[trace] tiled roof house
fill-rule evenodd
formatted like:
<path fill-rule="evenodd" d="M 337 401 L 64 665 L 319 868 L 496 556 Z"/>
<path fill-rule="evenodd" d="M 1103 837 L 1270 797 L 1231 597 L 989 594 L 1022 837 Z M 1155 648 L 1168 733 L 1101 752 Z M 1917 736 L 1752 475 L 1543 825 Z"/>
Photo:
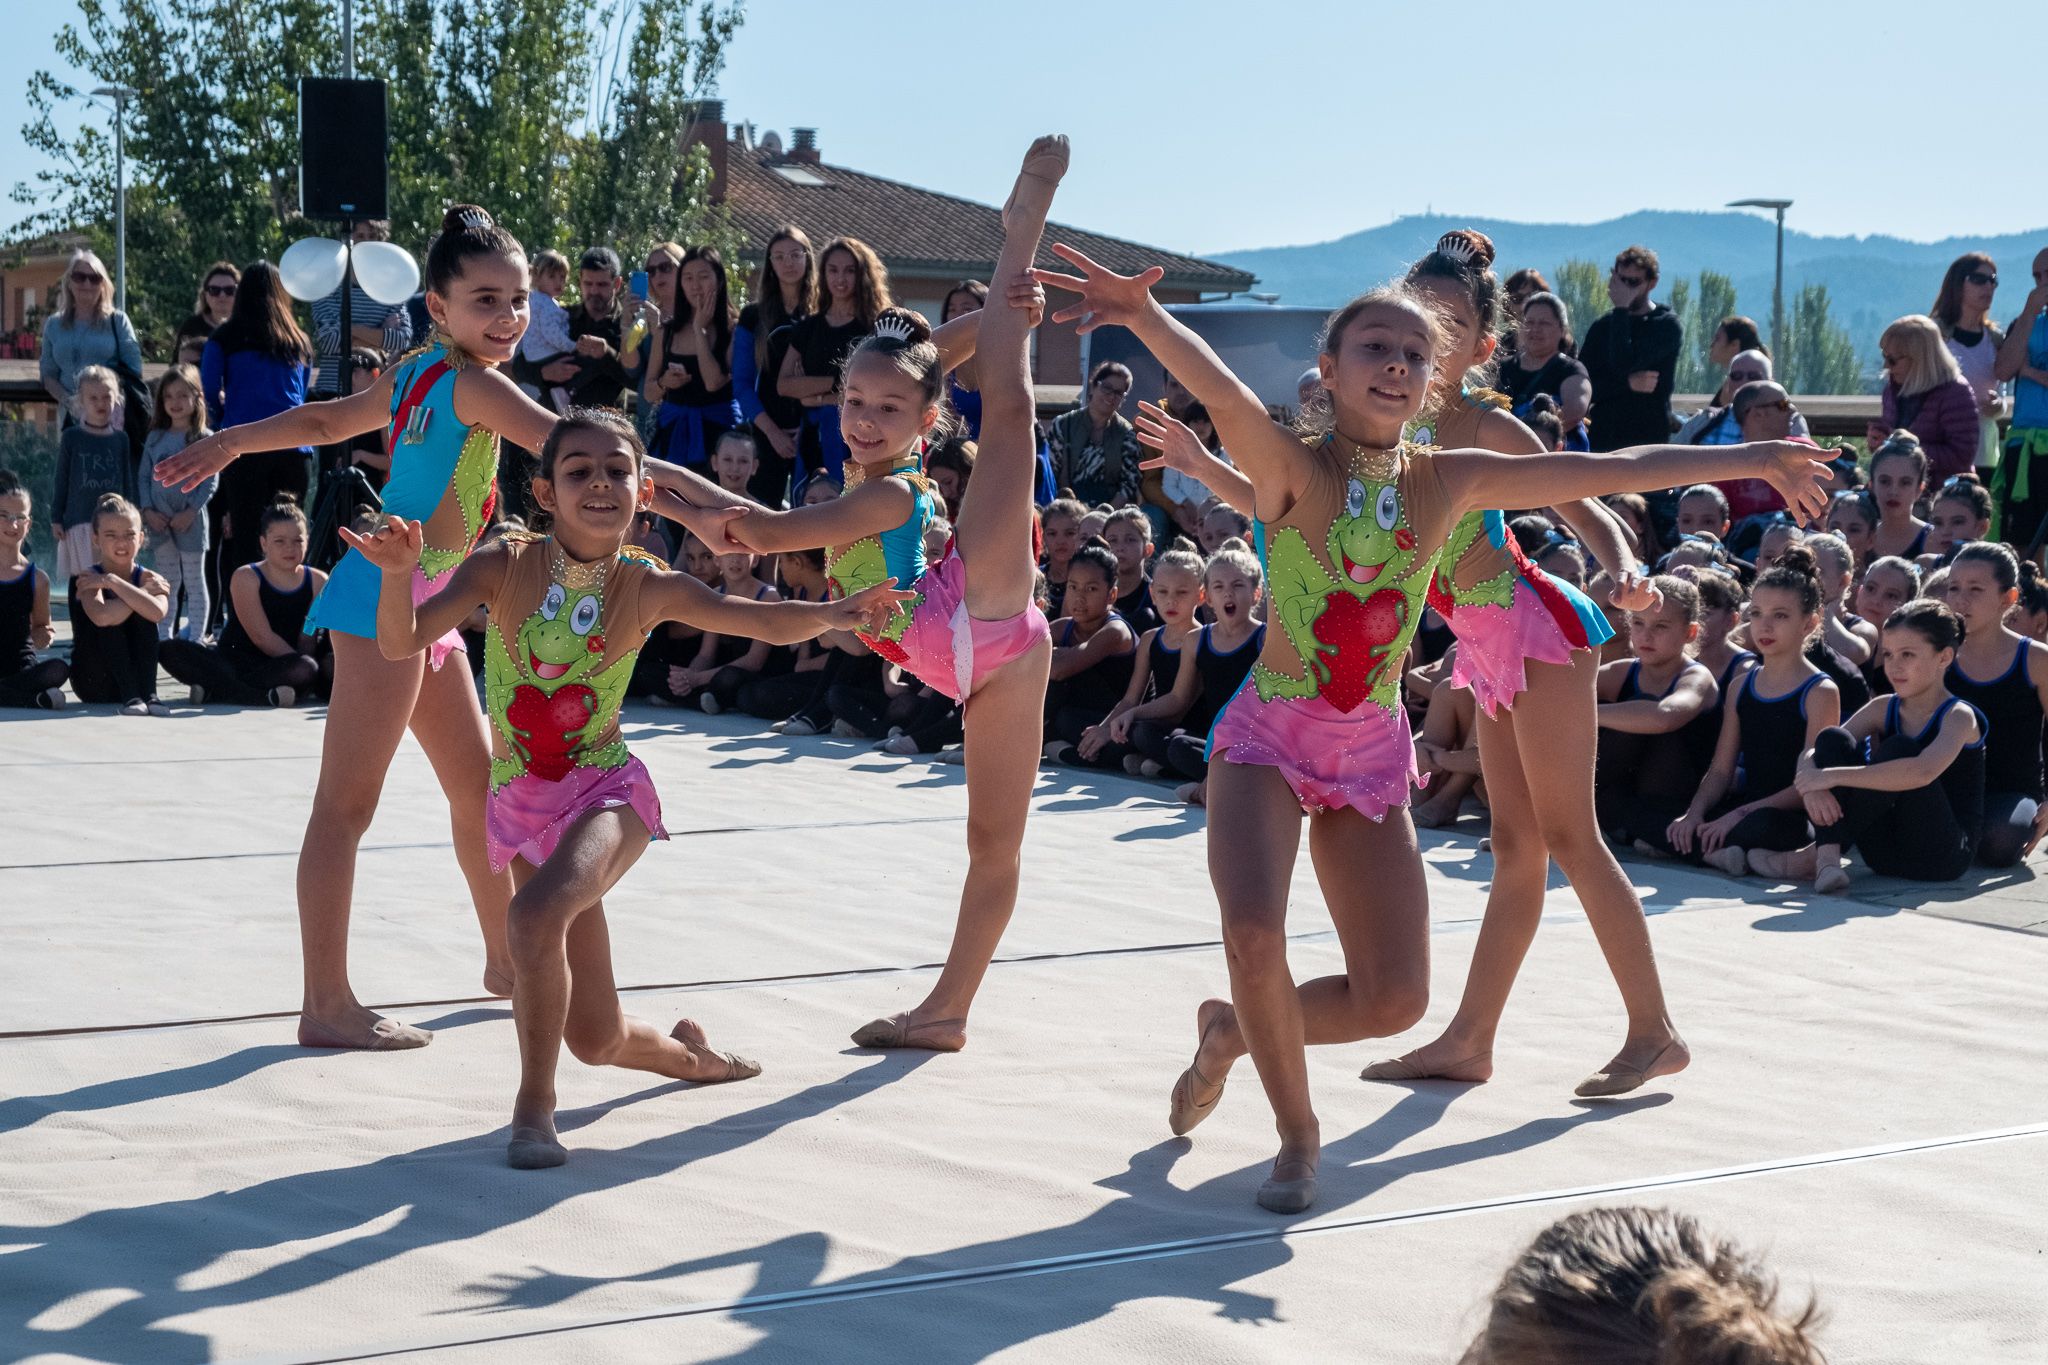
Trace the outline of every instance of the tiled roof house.
<path fill-rule="evenodd" d="M 870 245 L 887 265 L 895 298 L 936 320 L 949 286 L 963 278 L 988 279 L 1002 240 L 998 208 L 822 162 L 814 129 L 796 128 L 786 149 L 772 132 L 755 142 L 748 124 L 727 125 L 722 101 L 701 100 L 685 141 L 705 146 L 713 171 L 713 197 L 727 209 L 746 236 L 749 264 L 758 271 L 766 242 L 783 223 L 796 223 L 821 247 L 832 236 L 853 236 Z M 1251 274 L 1225 265 L 1055 223 L 1045 239 L 1068 242 L 1112 268 L 1129 272 L 1160 264 L 1167 273 L 1154 293 L 1165 303 L 1186 303 L 1248 291 L 1256 281 Z M 1080 341 L 1071 326 L 1048 323 L 1038 333 L 1035 374 L 1041 384 L 1079 384 Z M 1041 247 L 1039 265 L 1065 269 L 1059 260 Z"/>

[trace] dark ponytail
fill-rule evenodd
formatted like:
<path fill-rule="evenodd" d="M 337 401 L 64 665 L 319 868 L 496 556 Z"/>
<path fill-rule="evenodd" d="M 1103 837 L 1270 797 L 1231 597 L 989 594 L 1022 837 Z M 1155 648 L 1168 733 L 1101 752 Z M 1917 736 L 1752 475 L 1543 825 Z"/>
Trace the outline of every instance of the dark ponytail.
<path fill-rule="evenodd" d="M 1459 286 L 1469 298 L 1481 337 L 1492 338 L 1497 336 L 1502 314 L 1499 283 L 1491 267 L 1497 254 L 1490 238 L 1477 230 L 1460 228 L 1443 234 L 1431 252 L 1414 263 L 1404 279 L 1411 287 L 1431 280 L 1446 280 Z"/>
<path fill-rule="evenodd" d="M 523 260 L 525 255 L 522 245 L 480 206 L 458 203 L 448 207 L 439 232 L 428 249 L 425 271 L 428 288 L 445 297 L 471 259 L 485 256 Z"/>
<path fill-rule="evenodd" d="M 281 522 L 295 522 L 302 531 L 308 531 L 309 524 L 296 496 L 287 491 L 279 493 L 270 505 L 264 509 L 259 519 L 259 539 L 267 535 L 272 526 Z"/>
<path fill-rule="evenodd" d="M 955 432 L 955 419 L 948 405 L 941 402 L 945 381 L 945 369 L 929 321 L 913 309 L 890 305 L 877 316 L 873 331 L 855 347 L 847 359 L 846 369 L 863 356 L 880 356 L 919 385 L 925 404 L 941 406 L 939 422 L 925 437 L 928 446 L 940 445 Z"/>
<path fill-rule="evenodd" d="M 2048 613 L 2048 581 L 2039 565 L 2034 560 L 2020 559 L 2018 563 L 2019 574 L 2018 587 L 2018 606 L 2024 611 L 2035 614 Z"/>
<path fill-rule="evenodd" d="M 2001 592 L 2011 591 L 2020 585 L 2025 576 L 2022 563 L 2008 546 L 1997 542 L 1976 541 L 1963 544 L 1955 554 L 1952 563 L 1974 563 L 1982 565 L 1992 573 Z M 2035 569 L 2037 579 L 2040 570 Z M 2024 567 L 2032 567 L 2030 562 Z"/>

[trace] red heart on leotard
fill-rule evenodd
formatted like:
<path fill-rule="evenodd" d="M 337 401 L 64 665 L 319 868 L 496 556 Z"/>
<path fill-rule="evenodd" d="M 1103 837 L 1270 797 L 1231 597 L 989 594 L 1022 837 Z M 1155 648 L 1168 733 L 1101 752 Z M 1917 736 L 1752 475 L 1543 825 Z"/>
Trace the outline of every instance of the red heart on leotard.
<path fill-rule="evenodd" d="M 507 722 L 527 735 L 524 743 L 529 755 L 526 766 L 535 775 L 552 782 L 562 781 L 574 767 L 570 754 L 570 737 L 589 723 L 596 702 L 593 691 L 581 683 L 564 686 L 550 696 L 528 683 L 518 686 L 506 711 Z"/>
<path fill-rule="evenodd" d="M 1367 700 L 1386 657 L 1386 648 L 1399 634 L 1405 621 L 1407 598 L 1397 590 L 1382 589 L 1364 600 L 1340 590 L 1327 598 L 1324 610 L 1316 619 L 1312 630 L 1317 640 L 1333 647 L 1336 653 L 1323 656 L 1330 677 L 1319 685 L 1319 693 L 1342 713 L 1349 714 Z"/>

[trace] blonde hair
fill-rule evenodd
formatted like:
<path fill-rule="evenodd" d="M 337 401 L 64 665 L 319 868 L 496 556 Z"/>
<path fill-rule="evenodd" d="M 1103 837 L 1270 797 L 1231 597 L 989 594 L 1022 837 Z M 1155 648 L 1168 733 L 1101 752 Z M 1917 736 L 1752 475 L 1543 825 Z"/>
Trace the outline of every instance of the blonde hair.
<path fill-rule="evenodd" d="M 1880 347 L 1897 348 L 1906 362 L 1904 375 L 1896 379 L 1899 396 L 1910 397 L 1925 393 L 1939 386 L 1962 378 L 1958 363 L 1946 343 L 1938 324 L 1925 315 L 1908 315 L 1891 323 L 1880 336 Z"/>
<path fill-rule="evenodd" d="M 1758 1258 L 1729 1241 L 1709 1235 L 1692 1217 L 1672 1210 L 1629 1207 L 1588 1210 L 1566 1216 L 1541 1232 L 1504 1275 L 1494 1293 L 1485 1325 L 1462 1358 L 1461 1365 L 1740 1365 L 1824 1365 L 1825 1357 L 1811 1335 L 1820 1315 L 1812 1301 L 1795 1314 L 1778 1308 L 1778 1283 Z"/>
<path fill-rule="evenodd" d="M 1176 538 L 1170 547 L 1158 555 L 1153 567 L 1154 579 L 1167 570 L 1176 570 L 1190 574 L 1199 582 L 1205 577 L 1206 565 L 1195 543 L 1183 535 Z"/>
<path fill-rule="evenodd" d="M 569 262 L 564 254 L 553 249 L 545 249 L 535 255 L 530 266 L 530 278 L 536 280 L 543 275 L 551 273 L 559 274 L 566 279 L 569 272 Z"/>
<path fill-rule="evenodd" d="M 1237 537 L 1230 537 L 1222 542 L 1203 567 L 1203 576 L 1205 581 L 1210 570 L 1221 564 L 1240 571 L 1256 586 L 1263 583 L 1263 572 L 1257 557 L 1243 540 Z"/>
<path fill-rule="evenodd" d="M 77 304 L 70 279 L 71 273 L 83 262 L 102 281 L 97 305 L 91 321 L 107 320 L 114 313 L 113 285 L 103 261 L 90 249 L 81 248 L 72 253 L 61 281 L 64 301 L 61 316 L 66 324 L 77 322 L 79 316 Z"/>
<path fill-rule="evenodd" d="M 95 504 L 90 524 L 93 534 L 97 535 L 101 520 L 110 516 L 121 516 L 133 520 L 139 529 L 142 524 L 141 514 L 135 505 L 120 493 L 108 492 L 100 496 Z"/>

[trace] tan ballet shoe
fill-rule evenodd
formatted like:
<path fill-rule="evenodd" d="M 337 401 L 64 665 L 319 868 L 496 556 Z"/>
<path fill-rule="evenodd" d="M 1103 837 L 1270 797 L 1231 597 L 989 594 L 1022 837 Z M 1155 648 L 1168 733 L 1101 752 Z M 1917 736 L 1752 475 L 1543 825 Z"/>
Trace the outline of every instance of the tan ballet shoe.
<path fill-rule="evenodd" d="M 342 1034 L 322 1022 L 302 1015 L 297 1030 L 298 1042 L 305 1047 L 343 1050 L 384 1051 L 410 1050 L 426 1046 L 432 1041 L 432 1032 L 388 1018 L 377 1019 L 366 1034 L 353 1037 Z"/>
<path fill-rule="evenodd" d="M 1277 1213 L 1292 1214 L 1305 1211 L 1313 1205 L 1318 1195 L 1315 1166 L 1304 1158 L 1290 1158 L 1275 1161 L 1273 1175 L 1262 1184 L 1255 1200 L 1262 1207 Z M 1278 1177 L 1284 1167 L 1305 1171 L 1305 1176 L 1283 1180 Z"/>
<path fill-rule="evenodd" d="M 1184 1136 L 1214 1112 L 1227 1082 L 1212 1082 L 1199 1071 L 1198 1063 L 1202 1047 L 1213 1028 L 1223 1019 L 1227 1006 L 1220 1005 L 1203 1016 L 1198 1009 L 1199 1034 L 1196 1057 L 1177 1079 L 1170 1094 L 1169 1128 L 1177 1136 Z M 1196 1084 L 1205 1087 L 1213 1086 L 1215 1092 L 1206 1103 L 1197 1103 L 1194 1098 Z"/>
<path fill-rule="evenodd" d="M 1658 1063 L 1681 1044 L 1676 1039 L 1658 1052 L 1644 1068 L 1612 1068 L 1595 1073 L 1584 1080 L 1575 1088 L 1574 1095 L 1583 1098 L 1611 1097 L 1634 1092 L 1655 1076 Z"/>
<path fill-rule="evenodd" d="M 566 1164 L 569 1155 L 559 1141 L 537 1128 L 522 1126 L 514 1128 L 508 1143 L 506 1155 L 507 1165 L 514 1169 L 529 1170 L 555 1168 Z"/>
<path fill-rule="evenodd" d="M 906 1012 L 870 1021 L 852 1034 L 852 1041 L 859 1047 L 881 1049 L 921 1049 L 942 1052 L 955 1052 L 964 1048 L 964 1036 L 957 1038 L 919 1038 L 921 1034 L 934 1030 L 959 1027 L 964 1028 L 965 1018 L 954 1018 L 909 1024 L 910 1015 Z"/>
<path fill-rule="evenodd" d="M 1438 1071 L 1426 1069 L 1410 1060 L 1414 1053 L 1373 1063 L 1361 1070 L 1360 1078 L 1367 1081 L 1390 1082 L 1406 1082 L 1440 1079 L 1469 1083 L 1483 1083 L 1484 1079 L 1451 1074 L 1483 1059 L 1490 1059 L 1490 1050 L 1484 1050 Z"/>

